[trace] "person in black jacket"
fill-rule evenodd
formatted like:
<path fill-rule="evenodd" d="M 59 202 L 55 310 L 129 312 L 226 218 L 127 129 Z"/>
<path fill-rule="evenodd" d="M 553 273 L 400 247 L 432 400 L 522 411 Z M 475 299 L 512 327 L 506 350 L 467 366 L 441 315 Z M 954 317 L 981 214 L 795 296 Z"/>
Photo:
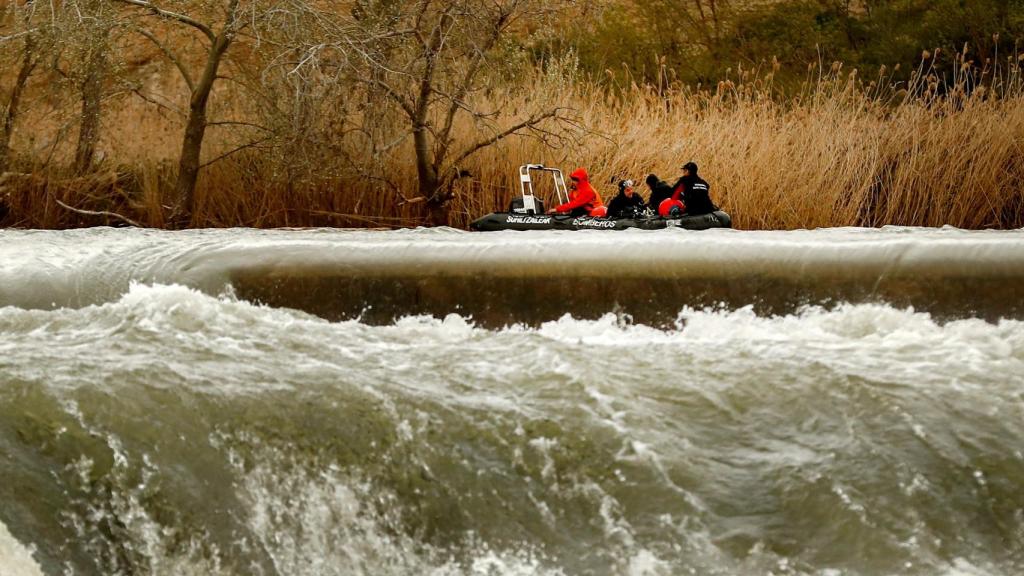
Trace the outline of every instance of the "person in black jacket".
<path fill-rule="evenodd" d="M 673 187 L 672 200 L 681 200 L 685 206 L 685 214 L 690 216 L 708 214 L 718 209 L 712 202 L 709 195 L 709 184 L 697 175 L 698 167 L 695 163 L 690 162 L 683 166 L 683 175 Z"/>
<path fill-rule="evenodd" d="M 659 178 L 654 174 L 649 174 L 646 179 L 646 183 L 650 190 L 648 205 L 653 211 L 658 212 L 660 206 L 663 201 L 672 197 L 673 193 L 673 188 Z"/>
<path fill-rule="evenodd" d="M 645 203 L 642 197 L 634 191 L 634 184 L 632 180 L 624 180 L 619 182 L 618 186 L 619 190 L 618 195 L 614 197 L 608 205 L 608 218 L 632 218 L 636 216 L 638 212 L 643 210 Z"/>

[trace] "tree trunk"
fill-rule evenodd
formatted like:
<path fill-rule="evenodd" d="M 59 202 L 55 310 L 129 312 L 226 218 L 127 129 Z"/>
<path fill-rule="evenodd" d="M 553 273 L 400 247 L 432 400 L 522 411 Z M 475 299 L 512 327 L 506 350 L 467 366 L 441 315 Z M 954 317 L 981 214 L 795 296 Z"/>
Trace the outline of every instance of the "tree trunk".
<path fill-rule="evenodd" d="M 426 219 L 426 224 L 432 226 L 445 226 L 449 224 L 449 216 L 450 208 L 447 197 L 441 192 L 441 185 L 436 170 L 428 163 L 426 171 L 422 170 L 422 165 L 418 160 L 418 167 L 420 167 L 419 190 L 420 197 L 426 198 L 425 206 L 427 210 Z"/>
<path fill-rule="evenodd" d="M 450 208 L 447 197 L 442 193 L 440 184 L 435 170 L 431 166 L 425 177 L 421 171 L 419 183 L 419 193 L 421 197 L 426 198 L 425 206 L 427 210 L 426 219 L 426 224 L 433 226 L 445 226 L 449 224 L 449 216 Z"/>
<path fill-rule="evenodd" d="M 170 219 L 177 223 L 184 223 L 193 215 L 195 207 L 195 187 L 201 166 L 200 161 L 203 140 L 207 126 L 207 108 L 209 97 L 216 79 L 220 63 L 232 40 L 230 32 L 225 29 L 216 39 L 210 51 L 203 73 L 192 94 L 187 122 L 179 162 L 179 169 L 175 187 L 175 205 Z"/>
<path fill-rule="evenodd" d="M 106 64 L 106 51 L 105 46 L 93 46 L 96 52 L 89 58 L 86 76 L 81 88 L 81 111 L 79 135 L 75 155 L 75 170 L 77 175 L 83 175 L 91 170 L 100 129 L 102 88 Z M 107 41 L 103 37 L 102 42 Z"/>
<path fill-rule="evenodd" d="M 431 226 L 448 226 L 450 223 L 450 205 L 447 201 L 443 200 L 430 200 L 426 203 L 427 213 L 427 224 Z"/>
<path fill-rule="evenodd" d="M 19 105 L 29 78 L 36 64 L 35 55 L 35 43 L 31 36 L 27 36 L 25 43 L 22 64 L 8 102 L 0 131 L 0 175 L 7 170 L 9 162 L 10 142 L 16 117 L 17 117 Z"/>
<path fill-rule="evenodd" d="M 207 123 L 206 114 L 206 108 L 208 93 L 204 97 L 196 98 L 199 94 L 194 95 L 191 104 L 179 161 L 179 168 L 175 186 L 175 197 L 171 220 L 177 223 L 184 223 L 191 217 L 195 208 L 195 188 L 200 168 L 200 156 Z"/>
<path fill-rule="evenodd" d="M 414 128 L 414 140 L 416 155 L 417 170 L 420 196 L 426 199 L 427 217 L 427 225 L 438 226 L 448 224 L 448 209 L 447 204 L 440 193 L 440 183 L 438 171 L 435 167 L 435 161 L 426 125 L 422 125 Z"/>

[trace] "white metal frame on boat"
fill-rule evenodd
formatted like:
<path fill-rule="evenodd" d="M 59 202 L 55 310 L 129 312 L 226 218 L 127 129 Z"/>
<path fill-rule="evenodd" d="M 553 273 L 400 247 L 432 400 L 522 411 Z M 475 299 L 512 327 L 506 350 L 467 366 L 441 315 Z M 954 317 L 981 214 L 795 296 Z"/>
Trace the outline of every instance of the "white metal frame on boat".
<path fill-rule="evenodd" d="M 532 172 L 536 171 L 550 173 L 553 179 L 555 190 L 560 205 L 569 202 L 569 192 L 562 171 L 557 168 L 552 168 L 546 167 L 542 164 L 527 164 L 519 167 L 520 182 L 521 192 L 524 204 L 523 208 L 529 213 L 535 213 L 539 212 L 535 198 L 535 194 L 532 177 Z"/>

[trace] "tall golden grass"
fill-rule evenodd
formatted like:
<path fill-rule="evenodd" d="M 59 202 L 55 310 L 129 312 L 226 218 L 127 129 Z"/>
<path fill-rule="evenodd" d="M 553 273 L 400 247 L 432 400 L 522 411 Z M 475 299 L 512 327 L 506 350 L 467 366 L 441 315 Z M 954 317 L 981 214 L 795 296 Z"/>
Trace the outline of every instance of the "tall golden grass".
<path fill-rule="evenodd" d="M 894 84 L 884 75 L 867 82 L 837 65 L 813 77 L 798 95 L 782 96 L 773 87 L 770 74 L 743 72 L 713 88 L 661 90 L 647 86 L 607 87 L 569 75 L 539 71 L 521 77 L 520 84 L 489 95 L 505 110 L 525 110 L 540 97 L 574 110 L 578 127 L 556 145 L 528 138 L 511 139 L 477 154 L 467 166 L 473 177 L 458 181 L 449 224 L 465 228 L 475 217 L 504 208 L 517 192 L 516 166 L 532 161 L 566 168 L 587 167 L 602 193 L 613 194 L 612 179 L 630 177 L 641 181 L 649 172 L 673 180 L 683 162 L 697 161 L 702 176 L 711 183 L 713 199 L 733 216 L 735 225 L 743 229 L 788 229 L 843 226 L 952 226 L 969 229 L 1024 227 L 1024 91 L 1017 61 L 1009 61 L 1001 71 L 971 71 L 967 65 L 945 84 L 924 68 L 907 84 Z M 164 203 L 171 186 L 180 131 L 175 122 L 136 102 L 107 117 L 104 169 L 94 177 L 70 178 L 54 168 L 53 151 L 38 147 L 17 157 L 18 174 L 8 174 L 0 184 L 0 223 L 8 226 L 56 228 L 121 222 L 116 216 L 71 211 L 57 203 L 95 213 L 114 213 L 146 226 L 164 227 Z M 296 180 L 281 172 L 281 164 L 257 149 L 238 153 L 205 169 L 200 178 L 192 226 L 303 227 L 307 226 L 396 227 L 422 224 L 425 208 L 381 183 L 321 162 L 322 177 Z M 401 190 L 416 191 L 416 174 L 411 150 L 398 148 L 386 161 L 386 169 Z M 212 130 L 204 154 L 214 159 L 235 142 L 224 131 Z M 469 121 L 457 127 L 460 142 L 477 140 L 477 129 Z"/>

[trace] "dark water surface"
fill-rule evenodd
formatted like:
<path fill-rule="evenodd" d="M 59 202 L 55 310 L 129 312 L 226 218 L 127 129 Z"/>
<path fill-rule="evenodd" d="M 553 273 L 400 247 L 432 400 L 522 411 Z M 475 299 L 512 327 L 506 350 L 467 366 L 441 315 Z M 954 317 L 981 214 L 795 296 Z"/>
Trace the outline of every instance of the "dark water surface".
<path fill-rule="evenodd" d="M 373 232 L 228 230 L 173 233 L 136 231 L 0 232 L 0 575 L 77 574 L 439 574 L 891 574 L 1012 575 L 1024 573 L 1024 236 L 1024 232 L 847 229 L 783 233 L 705 232 L 470 234 L 447 230 Z"/>

